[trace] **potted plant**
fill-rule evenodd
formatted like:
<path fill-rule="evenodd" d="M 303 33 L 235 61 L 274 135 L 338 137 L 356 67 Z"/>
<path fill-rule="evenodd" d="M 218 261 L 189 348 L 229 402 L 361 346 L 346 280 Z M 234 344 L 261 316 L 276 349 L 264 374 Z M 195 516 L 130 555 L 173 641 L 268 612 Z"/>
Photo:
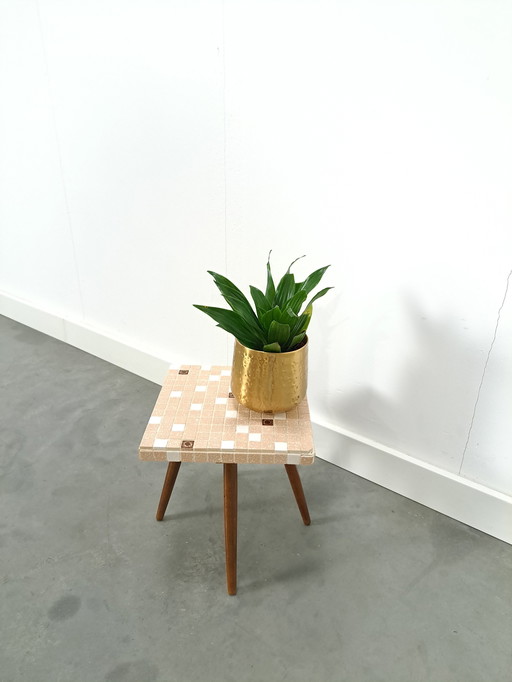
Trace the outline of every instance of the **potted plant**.
<path fill-rule="evenodd" d="M 308 341 L 306 333 L 311 319 L 313 302 L 326 294 L 331 287 L 323 288 L 306 302 L 308 296 L 319 283 L 329 266 L 322 267 L 311 274 L 302 282 L 296 282 L 291 268 L 298 258 L 294 260 L 276 286 L 271 272 L 270 252 L 267 263 L 267 278 L 265 292 L 253 286 L 249 286 L 254 308 L 244 294 L 228 278 L 208 270 L 230 309 L 199 305 L 193 305 L 214 319 L 218 326 L 235 336 L 231 388 L 233 394 L 242 405 L 259 412 L 286 412 L 300 403 L 305 396 L 307 385 L 307 359 Z"/>

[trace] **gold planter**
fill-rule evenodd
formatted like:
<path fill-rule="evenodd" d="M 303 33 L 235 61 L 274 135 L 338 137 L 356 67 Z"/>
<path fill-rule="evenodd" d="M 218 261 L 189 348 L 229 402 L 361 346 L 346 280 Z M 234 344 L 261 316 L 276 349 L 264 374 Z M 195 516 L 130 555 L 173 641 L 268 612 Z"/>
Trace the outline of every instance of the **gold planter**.
<path fill-rule="evenodd" d="M 308 352 L 307 336 L 304 345 L 294 351 L 282 353 L 273 353 L 258 351 L 245 347 L 235 339 L 231 383 L 231 389 L 240 404 L 256 412 L 271 412 L 276 413 L 289 411 L 299 404 L 305 396 L 307 388 Z"/>

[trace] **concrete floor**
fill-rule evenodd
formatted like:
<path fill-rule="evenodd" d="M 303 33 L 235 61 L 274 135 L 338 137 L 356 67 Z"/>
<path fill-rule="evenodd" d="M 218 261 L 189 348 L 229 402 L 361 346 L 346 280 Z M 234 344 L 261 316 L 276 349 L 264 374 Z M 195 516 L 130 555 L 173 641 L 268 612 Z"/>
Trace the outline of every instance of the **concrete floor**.
<path fill-rule="evenodd" d="M 183 465 L 165 521 L 153 520 L 166 464 L 138 462 L 137 447 L 160 387 L 6 318 L 0 318 L 0 678 L 2 682 L 231 682 L 356 682 L 360 681 L 405 682 L 510 682 L 512 675 L 512 547 L 322 461 L 300 470 L 314 523 L 303 527 L 283 467 L 239 467 L 239 592 L 235 598 L 226 595 L 223 551 L 222 470 L 218 465 Z"/>

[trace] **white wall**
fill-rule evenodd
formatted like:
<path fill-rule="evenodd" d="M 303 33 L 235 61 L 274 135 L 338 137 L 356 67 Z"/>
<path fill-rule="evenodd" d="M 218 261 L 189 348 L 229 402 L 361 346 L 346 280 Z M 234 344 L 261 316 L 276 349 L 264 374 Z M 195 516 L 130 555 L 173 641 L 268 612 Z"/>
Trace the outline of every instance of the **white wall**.
<path fill-rule="evenodd" d="M 0 282 L 6 315 L 21 301 L 166 360 L 229 362 L 230 341 L 190 304 L 218 302 L 206 269 L 222 271 L 242 285 L 263 283 L 267 251 L 272 247 L 274 268 L 282 271 L 295 256 L 309 254 L 295 269 L 299 275 L 332 262 L 326 282 L 337 288 L 318 303 L 311 328 L 310 402 L 316 421 L 499 492 L 512 495 L 510 389 L 512 385 L 510 297 L 504 301 L 512 260 L 510 188 L 512 184 L 512 6 L 509 2 L 409 0 L 210 2 L 24 0 L 0 3 L 0 150 Z"/>
<path fill-rule="evenodd" d="M 209 268 L 225 269 L 222 60 L 221 54 L 222 20 L 219 3 L 188 3 L 29 0 L 3 3 L 1 20 L 3 61 L 2 76 L 3 125 L 2 134 L 2 237 L 0 287 L 9 293 L 85 321 L 157 355 L 172 355 L 173 350 L 196 356 L 209 350 L 202 338 L 188 332 L 198 315 L 192 315 L 190 303 L 204 296 L 204 282 L 197 275 Z M 223 352 L 227 342 L 213 333 L 210 342 L 214 352 Z"/>

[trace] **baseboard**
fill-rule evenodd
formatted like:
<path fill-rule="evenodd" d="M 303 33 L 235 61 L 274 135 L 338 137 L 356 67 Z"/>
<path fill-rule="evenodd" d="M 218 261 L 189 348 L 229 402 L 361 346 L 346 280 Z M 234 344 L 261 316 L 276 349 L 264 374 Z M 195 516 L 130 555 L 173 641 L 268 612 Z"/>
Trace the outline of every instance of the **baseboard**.
<path fill-rule="evenodd" d="M 162 383 L 170 362 L 186 363 L 184 359 L 174 357 L 170 359 L 158 357 L 144 349 L 134 347 L 129 340 L 114 336 L 109 332 L 88 324 L 80 320 L 62 316 L 58 313 L 41 309 L 27 302 L 0 291 L 0 314 L 62 341 L 158 384 Z"/>
<path fill-rule="evenodd" d="M 316 452 L 323 459 L 366 479 L 506 542 L 512 545 L 512 497 L 394 450 L 383 445 L 324 421 L 321 417 L 312 413 Z"/>
<path fill-rule="evenodd" d="M 512 497 L 508 496 L 399 452 L 327 422 L 319 415 L 312 413 L 317 453 L 319 457 L 366 479 L 506 542 L 512 544 Z M 0 292 L 0 314 L 33 328 L 156 383 L 161 384 L 170 362 L 186 364 L 185 358 L 160 358 L 143 349 L 134 347 L 130 342 L 80 321 L 38 308 L 27 302 Z"/>

